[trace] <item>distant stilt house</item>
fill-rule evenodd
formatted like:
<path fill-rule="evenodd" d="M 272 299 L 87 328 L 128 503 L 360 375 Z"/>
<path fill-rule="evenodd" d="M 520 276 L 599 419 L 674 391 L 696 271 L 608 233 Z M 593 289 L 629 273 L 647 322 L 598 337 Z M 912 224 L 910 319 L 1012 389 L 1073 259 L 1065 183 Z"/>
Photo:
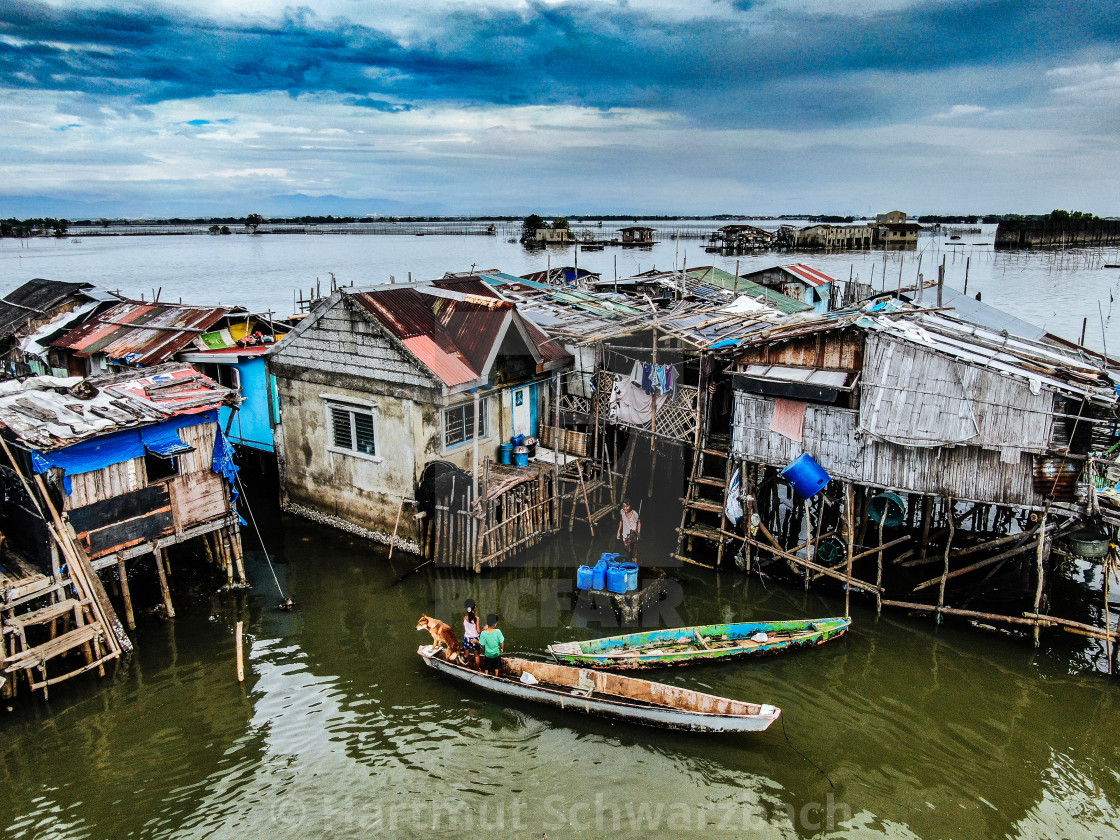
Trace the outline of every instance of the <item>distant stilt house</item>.
<path fill-rule="evenodd" d="M 723 226 L 709 235 L 709 243 L 712 249 L 733 253 L 742 253 L 770 248 L 776 242 L 776 234 L 751 225 L 739 224 Z"/>
<path fill-rule="evenodd" d="M 91 315 L 120 301 L 118 296 L 100 289 L 89 283 L 33 279 L 6 295 L 0 302 L 0 358 L 4 363 L 0 378 L 21 378 L 33 375 L 68 375 L 68 370 L 51 367 L 47 343 Z"/>
<path fill-rule="evenodd" d="M 288 509 L 383 541 L 395 534 L 412 543 L 418 491 L 427 498 L 420 549 L 443 562 L 477 569 L 501 559 L 516 547 L 511 539 L 495 557 L 484 536 L 509 509 L 513 493 L 538 499 L 539 514 L 554 491 L 552 477 L 530 467 L 522 472 L 493 469 L 491 488 L 502 487 L 499 498 L 488 497 L 486 464 L 514 434 L 534 435 L 545 413 L 552 374 L 570 364 L 571 357 L 562 347 L 477 277 L 453 277 L 423 285 L 339 289 L 317 307 L 277 348 L 269 360 L 283 412 L 277 439 L 284 504 Z"/>
<path fill-rule="evenodd" d="M 173 363 L 148 370 L 92 379 L 36 377 L 0 389 L 0 428 L 4 451 L 0 472 L 6 490 L 0 510 L 0 529 L 6 539 L 0 568 L 22 570 L 0 586 L 0 611 L 6 648 L 1 657 L 8 672 L 25 671 L 32 688 L 43 688 L 61 678 L 52 664 L 49 676 L 46 663 L 77 648 L 86 648 L 86 665 L 73 673 L 95 666 L 114 645 L 116 614 L 96 576 L 99 570 L 113 570 L 127 624 L 135 626 L 128 574 L 141 564 L 152 563 L 168 617 L 175 614 L 167 581 L 168 549 L 201 538 L 206 555 L 225 571 L 228 583 L 244 583 L 238 515 L 234 509 L 232 452 L 217 423 L 217 409 L 233 394 L 185 365 Z M 65 619 L 70 630 L 55 638 L 56 622 Z"/>
<path fill-rule="evenodd" d="M 647 246 L 655 244 L 654 235 L 656 229 L 644 226 L 629 226 L 618 229 L 618 231 L 621 235 L 621 244 L 624 246 Z"/>
<path fill-rule="evenodd" d="M 917 247 L 918 237 L 922 229 L 920 224 L 908 221 L 908 217 L 906 213 L 897 210 L 877 215 L 874 230 L 874 246 L 878 248 L 906 250 L 911 250 Z"/>

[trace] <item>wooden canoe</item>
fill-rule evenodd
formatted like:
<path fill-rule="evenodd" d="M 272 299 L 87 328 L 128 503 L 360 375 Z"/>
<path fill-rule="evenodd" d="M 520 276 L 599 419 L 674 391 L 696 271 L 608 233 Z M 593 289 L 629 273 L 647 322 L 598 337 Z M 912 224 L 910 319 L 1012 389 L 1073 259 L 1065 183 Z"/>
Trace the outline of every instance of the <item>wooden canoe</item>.
<path fill-rule="evenodd" d="M 690 689 L 606 672 L 504 656 L 501 676 L 495 677 L 446 659 L 442 650 L 436 652 L 429 646 L 421 646 L 417 651 L 427 665 L 442 673 L 499 694 L 540 703 L 566 710 L 650 726 L 681 730 L 711 732 L 745 732 L 766 730 L 782 712 L 776 706 L 755 704 L 703 693 Z M 522 674 L 532 675 L 529 683 L 523 681 Z"/>
<path fill-rule="evenodd" d="M 844 634 L 850 626 L 850 618 L 822 618 L 818 619 L 723 624 L 667 629 L 575 642 L 556 643 L 546 649 L 558 662 L 578 666 L 624 670 L 674 666 L 724 660 L 744 656 L 768 655 L 820 644 Z"/>

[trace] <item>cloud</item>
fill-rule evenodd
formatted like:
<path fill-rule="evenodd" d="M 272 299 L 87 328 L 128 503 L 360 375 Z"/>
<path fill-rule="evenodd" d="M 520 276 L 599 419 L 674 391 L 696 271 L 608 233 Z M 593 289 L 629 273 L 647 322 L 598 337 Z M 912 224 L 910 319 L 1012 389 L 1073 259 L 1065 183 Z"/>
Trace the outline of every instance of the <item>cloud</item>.
<path fill-rule="evenodd" d="M 442 0 L 408 5 L 392 0 L 321 0 L 313 11 L 270 0 L 111 4 L 97 0 L 8 0 L 0 15 L 0 176 L 26 190 L 66 187 L 91 193 L 120 182 L 157 193 L 217 179 L 256 195 L 303 190 L 342 196 L 406 194 L 467 209 L 483 195 L 495 207 L 522 192 L 626 204 L 646 194 L 672 211 L 700 194 L 710 208 L 726 198 L 819 196 L 832 207 L 875 190 L 903 190 L 889 171 L 929 172 L 932 187 L 949 194 L 962 157 L 989 162 L 989 176 L 969 171 L 964 197 L 1007 192 L 1002 160 L 1039 174 L 1036 190 L 1085 188 L 1094 196 L 1112 188 L 1120 117 L 1120 7 L 1060 0 L 869 0 L 851 5 L 822 0 L 694 0 L 571 0 Z"/>
<path fill-rule="evenodd" d="M 943 120 L 974 116 L 981 114 L 987 113 L 989 109 L 983 106 L 966 104 L 956 104 L 946 111 L 937 114 L 932 118 Z"/>

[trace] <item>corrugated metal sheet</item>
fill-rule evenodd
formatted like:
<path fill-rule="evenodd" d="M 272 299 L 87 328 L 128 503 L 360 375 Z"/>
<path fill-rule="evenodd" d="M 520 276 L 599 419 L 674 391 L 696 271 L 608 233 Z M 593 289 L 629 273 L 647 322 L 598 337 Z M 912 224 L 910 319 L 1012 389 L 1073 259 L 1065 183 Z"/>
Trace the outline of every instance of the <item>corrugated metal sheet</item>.
<path fill-rule="evenodd" d="M 151 304 L 128 301 L 112 307 L 51 343 L 53 347 L 69 350 L 81 358 L 99 353 L 129 365 L 149 366 L 162 363 L 193 342 L 195 338 L 221 320 L 230 311 L 220 307 L 192 307 L 175 304 Z"/>
<path fill-rule="evenodd" d="M 71 299 L 83 300 L 89 298 L 85 291 L 93 288 L 92 284 L 81 282 L 62 282 L 36 278 L 29 281 L 6 295 L 0 302 L 0 336 L 10 335 L 17 327 L 31 319 L 48 316 L 51 309 Z"/>
<path fill-rule="evenodd" d="M 233 393 L 186 365 L 172 363 L 153 370 L 85 380 L 99 391 L 92 397 L 74 390 L 82 378 L 32 377 L 21 383 L 14 380 L 0 385 L 0 423 L 37 451 L 49 451 L 112 432 L 159 423 L 175 416 L 205 412 L 221 405 Z"/>
<path fill-rule="evenodd" d="M 451 387 L 463 384 L 479 378 L 480 374 L 471 368 L 460 354 L 449 352 L 439 346 L 430 336 L 413 336 L 403 340 L 410 351 L 446 384 Z"/>
<path fill-rule="evenodd" d="M 790 264 L 781 266 L 783 270 L 808 283 L 813 287 L 817 287 L 831 283 L 837 282 L 836 279 L 809 265 L 805 264 Z"/>

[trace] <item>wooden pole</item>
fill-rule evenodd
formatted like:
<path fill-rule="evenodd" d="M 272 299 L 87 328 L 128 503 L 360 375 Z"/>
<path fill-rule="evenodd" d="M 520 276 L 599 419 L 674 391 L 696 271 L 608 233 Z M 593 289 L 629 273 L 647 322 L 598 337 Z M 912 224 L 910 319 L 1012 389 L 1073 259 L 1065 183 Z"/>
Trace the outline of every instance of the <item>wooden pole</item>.
<path fill-rule="evenodd" d="M 886 515 L 886 509 L 880 517 L 878 528 L 877 570 L 876 584 L 880 587 L 882 586 L 884 550 L 884 531 Z M 881 614 L 882 604 L 881 592 L 876 592 L 877 614 Z"/>
<path fill-rule="evenodd" d="M 1046 536 L 1046 513 L 1042 513 L 1040 518 L 1039 531 L 1040 536 L 1036 553 L 1036 561 L 1037 581 L 1033 612 L 1038 615 L 1042 597 L 1044 580 L 1043 562 L 1045 550 Z M 1034 646 L 1039 648 L 1040 640 L 1040 629 L 1036 623 L 1034 630 Z"/>
<path fill-rule="evenodd" d="M 953 501 L 950 497 L 948 501 L 948 521 L 949 531 L 944 551 L 944 570 L 941 578 L 938 601 L 939 610 L 944 608 L 944 600 L 946 585 L 949 573 L 949 564 L 951 547 L 955 533 L 955 522 Z M 939 611 L 936 622 L 941 623 L 941 615 Z"/>
<path fill-rule="evenodd" d="M 176 615 L 172 602 L 168 583 L 163 562 L 162 550 L 153 546 L 153 554 L 157 572 L 161 592 L 167 615 L 169 619 L 174 619 Z"/>
<path fill-rule="evenodd" d="M 129 584 L 127 576 L 126 563 L 124 559 L 120 559 L 117 564 L 119 580 L 126 622 L 129 629 L 135 630 L 135 622 Z"/>
<path fill-rule="evenodd" d="M 239 683 L 243 683 L 245 678 L 244 667 L 243 644 L 243 621 L 237 621 L 235 628 L 236 663 L 237 679 Z"/>
<path fill-rule="evenodd" d="M 854 525 L 853 520 L 854 494 L 851 482 L 845 482 L 846 554 L 845 614 L 845 618 L 850 618 L 850 596 L 854 547 Z"/>
<path fill-rule="evenodd" d="M 405 500 L 402 498 L 397 511 L 396 518 L 388 555 L 388 559 L 391 560 L 395 546 L 401 517 Z"/>

